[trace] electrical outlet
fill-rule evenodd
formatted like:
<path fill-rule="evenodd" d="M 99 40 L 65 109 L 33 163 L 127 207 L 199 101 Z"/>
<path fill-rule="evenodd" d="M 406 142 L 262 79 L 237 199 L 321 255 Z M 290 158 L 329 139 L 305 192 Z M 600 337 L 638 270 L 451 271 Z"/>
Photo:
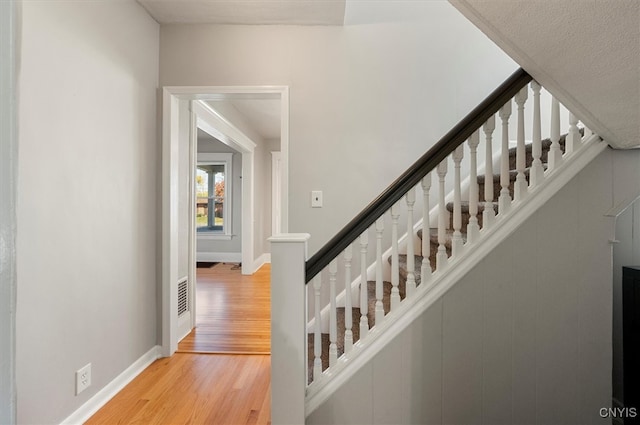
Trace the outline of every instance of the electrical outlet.
<path fill-rule="evenodd" d="M 76 372 L 76 395 L 80 394 L 83 391 L 91 385 L 91 362 L 85 366 L 77 371 Z"/>

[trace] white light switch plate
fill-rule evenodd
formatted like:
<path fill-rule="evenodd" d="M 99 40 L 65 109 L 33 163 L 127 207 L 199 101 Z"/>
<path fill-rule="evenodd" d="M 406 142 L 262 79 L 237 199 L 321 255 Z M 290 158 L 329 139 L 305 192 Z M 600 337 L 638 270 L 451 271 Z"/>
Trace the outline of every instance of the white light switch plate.
<path fill-rule="evenodd" d="M 314 208 L 319 208 L 323 206 L 323 195 L 322 191 L 312 191 L 311 194 L 311 207 Z"/>

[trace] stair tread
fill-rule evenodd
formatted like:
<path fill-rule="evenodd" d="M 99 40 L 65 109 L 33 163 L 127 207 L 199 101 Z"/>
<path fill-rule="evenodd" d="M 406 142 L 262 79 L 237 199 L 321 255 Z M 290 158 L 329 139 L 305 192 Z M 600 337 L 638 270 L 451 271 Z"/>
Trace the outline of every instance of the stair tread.
<path fill-rule="evenodd" d="M 446 236 L 447 240 L 451 240 L 453 236 L 454 230 L 452 229 L 445 229 Z M 431 239 L 434 235 L 437 239 L 438 229 L 436 228 L 431 228 L 429 229 L 430 233 L 430 237 Z M 417 232 L 421 240 L 423 234 L 422 229 L 419 229 Z M 461 232 L 462 236 L 463 234 L 463 239 L 466 240 L 466 232 Z M 495 208 L 496 210 L 497 212 L 497 208 Z"/>
<path fill-rule="evenodd" d="M 515 182 L 518 172 L 516 169 L 511 169 L 510 171 L 509 169 L 509 174 L 510 182 Z M 501 179 L 501 173 L 494 173 L 493 175 L 493 179 L 494 183 L 500 183 Z M 482 175 L 478 175 L 478 183 L 482 185 L 485 181 L 486 176 L 483 173 Z M 523 172 L 526 178 L 529 176 L 531 168 L 524 168 Z"/>
<path fill-rule="evenodd" d="M 541 141 L 542 152 L 544 156 L 544 154 L 549 151 L 552 142 L 551 142 L 550 138 L 546 138 Z M 562 151 L 564 152 L 564 148 L 567 134 L 560 135 L 559 143 Z M 525 152 L 529 155 L 532 151 L 533 143 L 525 143 Z M 517 147 L 510 147 L 509 150 L 509 156 L 514 158 L 517 152 Z M 584 128 L 579 128 L 579 132 L 581 136 L 584 135 Z"/>
<path fill-rule="evenodd" d="M 469 202 L 467 201 L 461 201 L 460 206 L 461 204 L 461 213 L 464 214 L 468 214 L 469 212 Z M 478 213 L 482 213 L 484 211 L 486 204 L 485 202 L 478 202 Z M 451 213 L 452 213 L 454 208 L 454 202 L 450 202 L 446 204 L 446 209 Z M 498 206 L 495 202 L 491 204 L 493 208 L 496 213 L 498 212 Z"/>
<path fill-rule="evenodd" d="M 453 239 L 454 229 L 445 229 L 445 247 L 450 248 Z M 438 237 L 438 228 L 430 228 L 430 241 L 435 244 L 439 244 Z M 467 239 L 467 234 L 462 232 L 460 233 L 464 243 Z"/>

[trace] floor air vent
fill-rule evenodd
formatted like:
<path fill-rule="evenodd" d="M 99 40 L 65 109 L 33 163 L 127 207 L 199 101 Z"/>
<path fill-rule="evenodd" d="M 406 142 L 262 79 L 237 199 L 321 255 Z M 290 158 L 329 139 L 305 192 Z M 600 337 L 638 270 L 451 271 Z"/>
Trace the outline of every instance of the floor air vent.
<path fill-rule="evenodd" d="M 188 292 L 187 277 L 178 282 L 178 317 L 188 311 Z"/>

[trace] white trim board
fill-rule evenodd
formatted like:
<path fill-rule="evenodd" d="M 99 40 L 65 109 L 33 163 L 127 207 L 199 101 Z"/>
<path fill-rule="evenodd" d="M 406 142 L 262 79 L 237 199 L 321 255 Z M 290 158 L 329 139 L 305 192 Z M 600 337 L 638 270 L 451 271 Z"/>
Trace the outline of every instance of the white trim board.
<path fill-rule="evenodd" d="M 280 151 L 271 151 L 272 159 L 272 172 L 271 176 L 272 180 L 272 233 L 273 235 L 281 233 L 281 192 L 281 166 L 282 156 Z"/>
<path fill-rule="evenodd" d="M 624 199 L 604 214 L 604 216 L 611 219 L 611 237 L 609 241 L 611 243 L 617 243 L 621 242 L 617 239 L 616 230 L 616 225 L 618 216 L 624 212 L 628 208 L 634 204 L 640 197 L 640 190 L 636 190 L 633 194 Z"/>
<path fill-rule="evenodd" d="M 236 150 L 242 152 L 251 152 L 255 149 L 257 145 L 235 126 L 203 101 L 197 100 L 193 100 L 193 111 L 198 117 L 198 126 L 206 132 L 223 143 L 232 147 Z"/>
<path fill-rule="evenodd" d="M 604 216 L 609 217 L 616 217 L 623 213 L 626 209 L 637 201 L 640 197 L 640 189 L 631 195 L 624 199 L 615 206 L 605 213 Z"/>
<path fill-rule="evenodd" d="M 0 240 L 1 251 L 0 260 L 0 423 L 15 423 L 17 415 L 16 364 L 16 301 L 17 285 L 16 262 L 16 200 L 18 143 L 17 107 L 18 103 L 16 57 L 19 44 L 20 1 L 2 1 L 0 5 L 0 91 L 1 95 L 0 100 L 0 200 Z"/>
<path fill-rule="evenodd" d="M 259 258 L 255 260 L 252 266 L 253 271 L 254 273 L 260 269 L 264 264 L 271 263 L 271 254 L 269 253 L 263 253 Z"/>
<path fill-rule="evenodd" d="M 161 357 L 161 346 L 154 346 L 103 388 L 99 391 L 71 415 L 60 423 L 64 425 L 80 425 L 87 421 L 93 415 L 128 384 L 156 360 Z"/>
<path fill-rule="evenodd" d="M 194 184 L 191 184 L 189 190 L 189 218 L 188 223 L 189 229 L 196 229 L 196 188 L 195 182 L 197 166 L 197 125 L 198 117 L 191 109 L 190 114 L 189 160 L 189 176 L 194 179 Z M 197 305 L 196 300 L 196 289 L 195 282 L 197 281 L 196 266 L 196 262 L 190 260 L 196 257 L 197 247 L 197 237 L 195 231 L 189 231 L 189 235 L 188 257 L 189 261 L 188 268 L 188 308 L 190 319 L 189 325 L 191 329 L 195 328 L 196 324 Z M 180 329 L 180 322 L 177 327 Z"/>
<path fill-rule="evenodd" d="M 225 262 L 242 263 L 242 257 L 241 253 L 237 252 L 198 252 L 196 255 L 196 262 Z"/>

